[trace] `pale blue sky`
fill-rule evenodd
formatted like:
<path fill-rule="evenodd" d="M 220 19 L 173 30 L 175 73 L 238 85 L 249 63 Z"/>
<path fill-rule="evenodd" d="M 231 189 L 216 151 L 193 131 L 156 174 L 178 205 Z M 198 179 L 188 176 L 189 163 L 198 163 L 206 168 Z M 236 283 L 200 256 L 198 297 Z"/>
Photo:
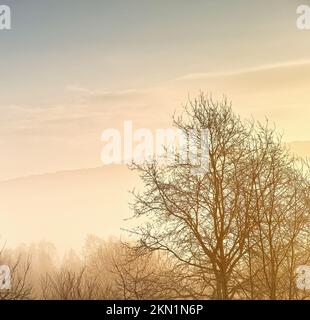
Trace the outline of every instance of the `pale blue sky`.
<path fill-rule="evenodd" d="M 193 92 L 197 89 L 208 91 L 214 89 L 227 94 L 238 103 L 237 112 L 244 110 L 256 117 L 268 116 L 287 132 L 287 140 L 310 139 L 306 124 L 309 82 L 307 76 L 309 68 L 300 67 L 293 71 L 286 67 L 275 75 L 256 73 L 247 80 L 220 78 L 181 83 L 175 80 L 195 74 L 218 74 L 268 68 L 278 64 L 285 66 L 310 60 L 310 32 L 302 32 L 296 28 L 296 6 L 310 1 L 292 0 L 113 0 L 0 0 L 0 4 L 9 4 L 12 10 L 12 31 L 0 31 L 0 146 L 2 154 L 0 161 L 0 179 L 39 172 L 98 165 L 100 150 L 100 134 L 106 127 L 130 119 L 139 121 L 139 125 L 148 126 L 152 115 L 153 126 L 167 124 L 171 113 L 186 98 L 189 91 Z M 292 108 L 300 117 L 295 119 L 297 131 L 292 125 Z M 278 110 L 288 110 L 287 116 Z M 278 80 L 276 87 L 273 78 Z"/>
<path fill-rule="evenodd" d="M 224 70 L 305 58 L 309 56 L 310 43 L 309 34 L 301 33 L 295 28 L 296 10 L 299 0 L 224 0 L 155 0 L 118 0 L 114 1 L 98 0 L 26 0 L 3 1 L 11 5 L 13 31 L 0 33 L 0 64 L 1 70 L 0 87 L 2 99 L 1 103 L 16 103 L 36 99 L 46 99 L 49 95 L 60 94 L 66 85 L 74 84 L 89 87 L 98 87 L 110 90 L 140 87 L 149 85 L 189 73 Z"/>

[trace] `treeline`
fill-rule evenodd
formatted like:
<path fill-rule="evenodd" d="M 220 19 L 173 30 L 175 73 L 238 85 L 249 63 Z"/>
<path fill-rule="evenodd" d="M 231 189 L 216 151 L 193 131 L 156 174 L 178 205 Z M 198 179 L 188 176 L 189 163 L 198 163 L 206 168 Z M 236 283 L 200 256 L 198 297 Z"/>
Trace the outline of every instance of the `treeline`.
<path fill-rule="evenodd" d="M 125 299 L 158 299 L 191 298 L 191 293 L 186 288 L 182 289 L 174 277 L 174 272 L 167 256 L 156 253 L 138 253 L 135 247 L 131 247 L 117 240 L 106 241 L 94 236 L 88 236 L 81 254 L 77 254 L 73 249 L 60 260 L 54 247 L 51 243 L 43 242 L 29 246 L 21 246 L 13 250 L 3 248 L 0 254 L 0 264 L 10 265 L 12 289 L 0 291 L 0 299 L 11 300 L 43 299 L 56 300 Z"/>

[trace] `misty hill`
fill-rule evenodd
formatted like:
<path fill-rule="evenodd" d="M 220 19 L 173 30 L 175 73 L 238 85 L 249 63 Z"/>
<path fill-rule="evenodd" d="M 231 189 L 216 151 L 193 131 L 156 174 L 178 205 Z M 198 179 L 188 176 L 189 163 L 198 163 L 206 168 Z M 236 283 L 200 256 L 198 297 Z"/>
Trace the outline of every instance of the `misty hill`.
<path fill-rule="evenodd" d="M 130 217 L 132 213 L 129 209 L 128 203 L 132 198 L 128 192 L 140 184 L 138 177 L 125 166 L 106 166 L 99 168 L 75 170 L 26 177 L 0 182 L 0 208 L 1 224 L 0 243 L 7 241 L 9 246 L 18 244 L 23 241 L 27 243 L 43 239 L 53 242 L 61 250 L 81 247 L 87 234 L 95 234 L 102 237 L 119 236 L 121 226 L 126 227 L 128 222 L 124 223 L 123 219 Z M 303 156 L 310 156 L 310 141 L 288 143 L 293 153 Z"/>
<path fill-rule="evenodd" d="M 113 235 L 117 236 L 120 232 L 120 226 L 124 225 L 123 219 L 132 215 L 128 208 L 128 202 L 130 198 L 129 191 L 138 185 L 138 180 L 134 173 L 129 170 L 124 166 L 106 166 L 101 168 L 88 169 L 69 171 L 33 176 L 0 182 L 0 193 L 1 197 L 0 206 L 1 225 L 0 242 L 7 241 L 8 245 L 14 245 L 23 241 L 27 243 L 43 239 L 54 242 L 57 247 L 61 249 L 80 246 L 88 233 L 92 233 L 105 237 Z"/>

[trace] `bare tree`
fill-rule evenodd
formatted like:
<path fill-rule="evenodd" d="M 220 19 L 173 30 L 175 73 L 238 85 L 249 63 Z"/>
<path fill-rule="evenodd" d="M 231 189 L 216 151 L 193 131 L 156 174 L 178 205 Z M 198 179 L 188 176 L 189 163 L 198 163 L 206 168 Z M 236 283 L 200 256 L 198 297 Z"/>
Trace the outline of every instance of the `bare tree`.
<path fill-rule="evenodd" d="M 88 277 L 86 273 L 86 268 L 82 268 L 79 272 L 72 271 L 68 269 L 62 269 L 59 271 L 51 274 L 47 274 L 41 279 L 41 283 L 42 295 L 43 299 L 52 300 L 104 300 L 110 298 L 109 287 L 102 288 L 95 278 Z"/>
<path fill-rule="evenodd" d="M 221 102 L 216 102 L 202 94 L 185 108 L 185 115 L 175 119 L 175 125 L 187 135 L 195 129 L 199 150 L 201 129 L 209 129 L 209 171 L 204 174 L 194 175 L 192 163 L 162 166 L 156 159 L 151 163 L 133 164 L 132 168 L 138 171 L 145 185 L 145 190 L 141 193 L 135 193 L 134 211 L 137 218 L 145 217 L 147 222 L 133 231 L 140 239 L 140 247 L 168 252 L 178 263 L 180 270 L 186 269 L 188 278 L 195 279 L 195 287 L 201 291 L 191 297 L 206 297 L 218 299 L 225 299 L 249 297 L 253 298 L 264 297 L 274 299 L 282 295 L 278 289 L 280 279 L 285 273 L 284 261 L 288 258 L 306 231 L 309 208 L 307 204 L 309 185 L 309 179 L 300 173 L 300 169 L 294 165 L 296 161 L 288 154 L 275 131 L 252 121 L 243 121 L 233 113 L 231 107 L 225 99 Z M 293 266 L 292 258 L 286 283 L 291 283 Z M 264 294 L 256 294 L 263 286 Z"/>
<path fill-rule="evenodd" d="M 26 300 L 34 298 L 32 285 L 29 280 L 29 276 L 31 265 L 31 258 L 29 255 L 25 257 L 18 255 L 16 258 L 10 255 L 3 247 L 0 251 L 0 265 L 5 264 L 10 268 L 11 287 L 0 291 L 0 300 Z"/>

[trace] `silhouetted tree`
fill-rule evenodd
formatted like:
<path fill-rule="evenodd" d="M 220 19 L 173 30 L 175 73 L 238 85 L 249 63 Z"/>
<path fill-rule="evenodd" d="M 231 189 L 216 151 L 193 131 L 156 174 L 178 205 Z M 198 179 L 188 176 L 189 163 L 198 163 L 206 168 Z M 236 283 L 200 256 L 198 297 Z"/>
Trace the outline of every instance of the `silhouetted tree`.
<path fill-rule="evenodd" d="M 262 125 L 253 121 L 243 121 L 235 115 L 226 100 L 217 102 L 202 94 L 188 104 L 183 115 L 174 119 L 175 126 L 188 136 L 195 131 L 198 151 L 201 145 L 201 129 L 207 129 L 209 133 L 209 152 L 208 163 L 202 164 L 209 169 L 206 173 L 193 174 L 196 164 L 177 163 L 164 165 L 157 160 L 140 164 L 133 164 L 132 168 L 139 172 L 146 189 L 142 193 L 135 193 L 134 213 L 137 218 L 143 217 L 145 223 L 133 231 L 140 239 L 140 248 L 164 251 L 176 260 L 179 270 L 186 270 L 187 279 L 193 279 L 193 287 L 196 292 L 192 297 L 205 297 L 217 299 L 226 299 L 250 297 L 275 299 L 286 296 L 292 286 L 293 272 L 297 262 L 291 252 L 301 250 L 300 244 L 305 242 L 309 215 L 309 183 L 308 174 L 302 171 L 297 162 L 282 145 L 281 138 L 267 125 Z M 287 274 L 287 288 L 279 282 Z"/>

